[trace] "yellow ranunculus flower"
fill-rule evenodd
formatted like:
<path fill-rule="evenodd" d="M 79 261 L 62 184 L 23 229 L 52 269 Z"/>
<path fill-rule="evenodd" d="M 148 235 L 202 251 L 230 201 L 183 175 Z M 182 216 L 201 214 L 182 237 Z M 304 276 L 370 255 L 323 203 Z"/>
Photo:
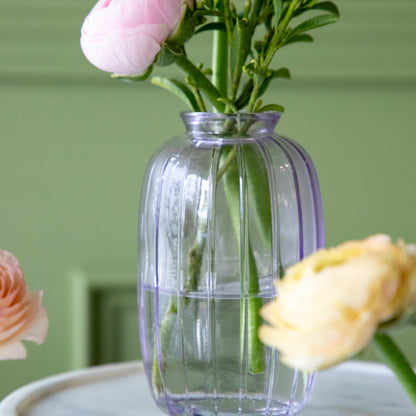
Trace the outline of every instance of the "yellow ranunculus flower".
<path fill-rule="evenodd" d="M 359 351 L 369 343 L 380 324 L 397 321 L 416 307 L 416 246 L 412 245 L 407 246 L 401 241 L 394 245 L 388 236 L 376 235 L 361 241 L 351 241 L 329 250 L 320 250 L 289 268 L 284 278 L 276 282 L 277 298 L 264 306 L 261 311 L 261 316 L 271 325 L 264 325 L 260 328 L 259 337 L 265 343 L 280 350 L 282 362 L 305 371 L 313 371 L 337 364 Z"/>

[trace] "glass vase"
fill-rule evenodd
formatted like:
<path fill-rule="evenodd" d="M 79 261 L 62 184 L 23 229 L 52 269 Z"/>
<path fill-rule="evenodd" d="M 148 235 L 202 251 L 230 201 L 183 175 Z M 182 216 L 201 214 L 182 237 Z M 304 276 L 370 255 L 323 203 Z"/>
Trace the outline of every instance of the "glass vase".
<path fill-rule="evenodd" d="M 288 368 L 279 361 L 279 353 L 263 345 L 256 335 L 262 322 L 259 313 L 261 306 L 275 296 L 273 280 L 283 278 L 285 268 L 322 246 L 324 236 L 320 190 L 314 165 L 305 150 L 295 142 L 273 132 L 281 114 L 274 112 L 256 114 L 182 113 L 186 133 L 167 142 L 154 155 L 149 165 L 140 203 L 139 228 L 138 293 L 139 327 L 142 355 L 150 388 L 158 406 L 169 415 L 293 415 L 305 405 L 312 388 L 315 377 Z"/>

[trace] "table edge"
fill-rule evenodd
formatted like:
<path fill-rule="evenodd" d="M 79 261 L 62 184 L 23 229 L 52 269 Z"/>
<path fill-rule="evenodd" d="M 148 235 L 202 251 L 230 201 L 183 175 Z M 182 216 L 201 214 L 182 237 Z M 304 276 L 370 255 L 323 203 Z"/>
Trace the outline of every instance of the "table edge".
<path fill-rule="evenodd" d="M 21 387 L 4 398 L 0 405 L 0 412 L 1 416 L 25 416 L 30 409 L 37 403 L 54 394 L 63 390 L 85 384 L 132 375 L 139 375 L 144 374 L 144 367 L 142 361 L 131 361 L 100 365 L 63 373 L 44 378 Z M 390 369 L 382 363 L 350 360 L 322 372 L 333 372 L 344 371 L 351 372 L 364 371 L 379 374 L 391 373 Z"/>
<path fill-rule="evenodd" d="M 7 416 L 26 415 L 25 411 L 32 408 L 33 405 L 47 397 L 52 395 L 59 391 L 69 388 L 97 381 L 101 381 L 130 375 L 141 374 L 145 373 L 142 361 L 131 361 L 133 362 L 114 363 L 95 366 L 77 370 L 70 371 L 44 378 L 21 387 L 10 394 L 3 399 L 0 404 L 0 415 Z"/>

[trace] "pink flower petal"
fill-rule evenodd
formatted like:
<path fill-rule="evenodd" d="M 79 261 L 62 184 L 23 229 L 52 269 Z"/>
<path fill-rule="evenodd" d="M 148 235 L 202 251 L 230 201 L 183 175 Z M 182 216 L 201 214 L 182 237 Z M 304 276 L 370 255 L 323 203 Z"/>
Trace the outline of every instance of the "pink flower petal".
<path fill-rule="evenodd" d="M 183 14 L 185 5 L 184 5 L 182 0 L 172 0 L 168 1 L 164 0 L 147 0 L 147 3 L 151 3 L 151 7 L 157 10 L 160 15 L 164 20 L 164 21 L 169 27 L 171 32 L 175 28 Z"/>
<path fill-rule="evenodd" d="M 91 38 L 85 36 L 81 38 L 81 47 L 85 55 L 90 62 L 97 67 L 102 70 L 123 75 L 138 75 L 144 73 L 152 63 L 155 57 L 160 50 L 160 43 L 151 36 L 157 33 L 167 32 L 166 26 L 160 25 L 148 25 L 120 33 L 116 36 L 106 36 Z"/>
<path fill-rule="evenodd" d="M 147 24 L 166 24 L 165 20 L 156 7 L 150 7 L 144 0 L 131 0 L 125 1 L 114 0 L 109 3 L 107 7 L 101 7 L 93 8 L 84 21 L 82 29 L 83 33 L 91 36 L 101 34 L 108 34 L 115 31 L 122 31 L 135 28 Z"/>
<path fill-rule="evenodd" d="M 25 321 L 20 320 L 19 322 L 13 322 L 10 324 L 12 325 L 7 328 L 3 328 L 0 334 L 0 345 L 4 342 L 6 343 L 11 340 L 18 337 L 18 336 L 24 329 L 27 324 Z"/>
<path fill-rule="evenodd" d="M 34 342 L 38 344 L 42 344 L 46 338 L 47 333 L 49 325 L 49 321 L 45 307 L 40 307 L 38 313 L 35 318 L 32 322 L 30 326 L 21 334 L 20 339 Z"/>
<path fill-rule="evenodd" d="M 1 344 L 0 345 L 0 360 L 17 359 L 23 359 L 27 357 L 27 353 L 26 349 L 23 344 L 19 341 L 15 340 L 9 343 Z"/>
<path fill-rule="evenodd" d="M 41 306 L 42 292 L 40 291 L 32 294 L 28 294 L 24 301 L 22 303 L 14 305 L 14 307 L 2 312 L 4 313 L 0 317 L 0 342 L 6 341 L 10 338 L 14 338 L 18 337 L 21 338 L 21 333 L 32 326 L 39 313 Z"/>
<path fill-rule="evenodd" d="M 18 267 L 19 265 L 19 263 L 16 257 L 11 253 L 5 250 L 0 249 L 0 258 L 4 259 L 6 263 L 10 264 L 12 266 Z"/>

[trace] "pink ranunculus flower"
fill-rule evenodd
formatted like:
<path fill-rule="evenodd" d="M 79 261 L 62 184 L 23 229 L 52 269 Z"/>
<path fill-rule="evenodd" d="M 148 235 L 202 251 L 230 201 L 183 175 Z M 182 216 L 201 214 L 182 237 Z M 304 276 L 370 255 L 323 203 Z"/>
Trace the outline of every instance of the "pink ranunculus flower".
<path fill-rule="evenodd" d="M 48 328 L 48 319 L 46 311 L 41 305 L 42 291 L 34 293 L 28 293 L 27 287 L 22 270 L 20 269 L 18 261 L 12 254 L 4 250 L 0 250 L 0 360 L 15 359 L 21 359 L 26 358 L 27 354 L 26 349 L 20 340 L 26 340 L 35 342 L 41 344 L 45 340 Z"/>
<path fill-rule="evenodd" d="M 84 54 L 89 61 L 101 70 L 119 75 L 135 76 L 144 74 L 153 62 L 161 48 L 161 44 L 169 38 L 181 21 L 187 6 L 192 8 L 193 0 L 99 0 L 86 18 L 81 29 L 81 47 Z"/>

